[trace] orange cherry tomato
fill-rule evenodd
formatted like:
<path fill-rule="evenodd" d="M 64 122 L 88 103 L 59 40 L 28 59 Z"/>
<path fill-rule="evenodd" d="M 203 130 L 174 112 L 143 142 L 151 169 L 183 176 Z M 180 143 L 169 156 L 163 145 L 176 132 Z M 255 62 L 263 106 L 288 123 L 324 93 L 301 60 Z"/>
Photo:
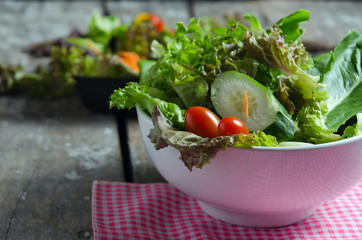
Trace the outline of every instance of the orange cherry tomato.
<path fill-rule="evenodd" d="M 213 138 L 218 136 L 218 125 L 220 121 L 220 119 L 212 112 L 208 109 L 203 107 L 197 106 L 193 107 L 190 107 L 187 111 L 185 115 L 185 127 L 186 131 L 188 131 L 200 136 L 203 137 Z"/>
<path fill-rule="evenodd" d="M 164 29 L 164 25 L 163 21 L 161 17 L 155 14 L 151 14 L 150 18 L 150 22 L 155 26 L 157 31 L 162 32 Z"/>
<path fill-rule="evenodd" d="M 247 127 L 244 122 L 243 122 L 239 119 L 238 118 L 229 116 L 230 117 L 226 117 L 221 120 L 218 125 L 218 131 L 220 136 L 230 136 L 238 134 L 248 134 L 249 132 L 248 128 Z"/>

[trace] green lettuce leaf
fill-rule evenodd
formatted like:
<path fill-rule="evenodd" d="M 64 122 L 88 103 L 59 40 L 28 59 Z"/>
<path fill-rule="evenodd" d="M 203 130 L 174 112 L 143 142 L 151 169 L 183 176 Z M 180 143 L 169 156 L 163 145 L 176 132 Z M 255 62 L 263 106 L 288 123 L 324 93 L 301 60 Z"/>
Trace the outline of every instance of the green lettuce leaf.
<path fill-rule="evenodd" d="M 118 35 L 119 31 L 123 31 L 121 22 L 119 17 L 114 15 L 104 16 L 101 15 L 98 11 L 94 10 L 92 13 L 92 17 L 89 23 L 88 29 L 87 36 L 93 40 L 98 43 L 107 44 L 111 39 L 113 35 Z"/>
<path fill-rule="evenodd" d="M 262 72 L 259 64 L 251 59 L 241 59 L 243 60 L 237 59 L 235 60 L 230 58 L 226 58 L 224 63 L 221 67 L 221 72 L 233 70 L 246 74 L 260 82 L 256 77 L 258 74 L 261 75 L 260 73 Z M 266 81 L 266 82 L 270 83 L 271 81 L 270 80 Z M 263 77 L 264 76 L 268 74 L 263 73 Z"/>
<path fill-rule="evenodd" d="M 250 23 L 250 27 L 249 30 L 254 33 L 254 34 L 259 35 L 265 32 L 265 31 L 261 25 L 260 21 L 252 14 L 248 13 L 247 13 L 243 16 L 245 20 L 246 20 Z"/>
<path fill-rule="evenodd" d="M 358 135 L 362 135 L 362 113 L 360 113 L 356 115 L 357 119 L 356 130 L 357 128 L 356 132 L 356 136 Z"/>
<path fill-rule="evenodd" d="M 158 58 L 162 57 L 163 54 L 165 54 L 165 47 L 156 40 L 153 40 L 151 44 L 151 49 L 153 54 Z"/>
<path fill-rule="evenodd" d="M 284 76 L 280 71 L 274 68 L 266 66 L 262 64 L 255 61 L 254 61 L 258 66 L 256 75 L 255 75 L 254 79 L 269 89 L 274 93 L 276 93 L 278 89 L 280 80 L 281 77 Z"/>
<path fill-rule="evenodd" d="M 68 48 L 64 47 L 52 47 L 49 64 L 46 66 L 38 66 L 34 72 L 28 73 L 23 73 L 19 78 L 17 85 L 20 90 L 32 97 L 49 99 L 62 97 L 72 95 L 76 93 L 75 80 L 73 76 L 86 75 L 93 71 L 96 66 L 94 58 L 86 55 L 84 50 L 78 47 L 72 47 Z"/>
<path fill-rule="evenodd" d="M 106 46 L 106 45 L 102 43 L 98 43 L 89 38 L 71 37 L 67 38 L 66 37 L 65 41 L 76 46 L 82 47 L 82 48 L 91 50 L 94 53 L 102 53 L 104 50 Z"/>
<path fill-rule="evenodd" d="M 335 61 L 330 58 L 334 58 L 333 52 L 327 52 L 313 57 L 313 67 L 310 69 L 308 69 L 310 74 L 317 76 L 320 76 L 320 82 L 323 82 L 323 75 L 324 73 L 329 71 L 331 66 L 331 63 Z M 328 70 L 327 68 L 328 66 Z"/>
<path fill-rule="evenodd" d="M 248 56 L 265 65 L 276 69 L 283 73 L 289 77 L 293 87 L 307 99 L 324 100 L 328 98 L 328 93 L 325 91 L 324 86 L 318 83 L 319 77 L 310 75 L 305 70 L 313 66 L 313 60 L 309 56 L 300 40 L 290 43 L 285 43 L 284 38 L 281 34 L 281 30 L 277 28 L 271 28 L 269 33 L 264 33 L 259 37 L 250 32 L 246 36 L 244 43 Z"/>
<path fill-rule="evenodd" d="M 183 110 L 177 105 L 173 103 L 167 102 L 149 95 L 149 88 L 145 86 L 140 85 L 135 82 L 129 82 L 127 86 L 114 91 L 114 92 L 111 96 L 110 103 L 110 107 L 116 107 L 119 109 L 133 108 L 137 104 L 140 108 L 150 116 L 152 115 L 153 109 L 157 106 L 167 119 L 168 119 L 179 129 L 184 129 L 184 120 L 185 110 Z"/>
<path fill-rule="evenodd" d="M 173 87 L 187 108 L 194 106 L 202 106 L 210 108 L 211 104 L 208 97 L 209 91 L 209 86 L 207 82 L 200 76 L 193 76 L 189 74 L 187 75 L 183 75 L 183 79 L 176 79 L 173 83 Z"/>
<path fill-rule="evenodd" d="M 355 123 L 352 125 L 346 127 L 343 132 L 342 138 L 348 138 L 360 135 L 362 134 L 362 113 L 360 113 L 356 115 L 356 123 Z"/>
<path fill-rule="evenodd" d="M 278 142 L 276 138 L 276 137 L 267 134 L 262 131 L 257 131 L 244 135 L 242 134 L 235 136 L 234 135 L 235 143 L 232 147 L 250 147 L 257 146 L 270 147 L 274 147 L 278 146 Z"/>
<path fill-rule="evenodd" d="M 325 68 L 322 76 L 322 83 L 326 85 L 330 97 L 326 101 L 328 108 L 326 123 L 327 127 L 334 129 L 336 129 L 343 124 L 350 118 L 356 114 L 362 112 L 362 41 L 362 35 L 355 31 L 350 31 L 331 53 L 318 58 L 316 61 L 325 62 L 319 66 Z M 325 63 L 329 55 L 329 63 Z"/>
<path fill-rule="evenodd" d="M 22 74 L 22 66 L 18 65 L 9 65 L 4 63 L 0 63 L 0 94 L 10 92 L 16 89 L 17 83 L 19 80 L 19 78 Z"/>
<path fill-rule="evenodd" d="M 290 43 L 293 41 L 297 40 L 305 31 L 305 29 L 300 29 L 299 26 L 302 23 L 309 21 L 310 14 L 309 11 L 308 11 L 301 9 L 281 19 L 276 23 L 278 26 L 282 31 L 285 36 L 285 41 L 286 43 Z"/>
<path fill-rule="evenodd" d="M 293 115 L 296 110 L 296 104 L 291 99 L 292 96 L 296 94 L 293 90 L 289 78 L 285 77 L 286 76 L 281 76 L 278 83 L 278 90 L 276 96 L 279 101 L 285 108 L 290 115 L 290 116 L 294 116 Z M 298 99 L 301 98 L 300 94 L 299 96 L 294 99 Z"/>
<path fill-rule="evenodd" d="M 334 134 L 334 130 L 326 127 L 325 123 L 326 119 L 326 114 L 328 110 L 327 106 L 325 102 L 310 101 L 309 103 L 304 105 L 297 113 L 296 119 L 297 119 L 299 130 L 295 136 L 294 141 L 300 141 L 314 143 L 323 143 L 335 141 L 341 139 L 340 135 Z"/>
<path fill-rule="evenodd" d="M 216 50 L 210 45 L 211 43 L 205 30 L 202 28 L 198 19 L 191 19 L 188 27 L 181 23 L 176 24 L 175 36 L 175 40 L 168 43 L 167 51 L 155 42 L 152 43 L 153 49 L 158 55 L 163 54 L 154 66 L 149 69 L 149 75 L 141 79 L 141 84 L 151 87 L 156 88 L 174 95 L 178 96 L 182 102 L 181 107 L 188 107 L 196 105 L 205 106 L 210 106 L 208 99 L 208 83 L 204 78 L 203 65 L 207 63 L 215 63 L 215 58 L 213 54 Z"/>
<path fill-rule="evenodd" d="M 69 43 L 89 50 L 97 54 L 107 52 L 105 51 L 109 50 L 111 39 L 114 38 L 125 40 L 125 33 L 127 29 L 127 25 L 122 25 L 119 17 L 114 15 L 102 16 L 98 11 L 94 10 L 92 13 L 92 17 L 90 21 L 88 26 L 88 30 L 85 37 L 74 37 L 66 38 L 65 41 Z"/>
<path fill-rule="evenodd" d="M 140 60 L 138 63 L 139 69 L 140 67 L 139 82 L 142 84 L 150 73 L 150 69 L 156 64 L 156 61 L 152 60 Z"/>

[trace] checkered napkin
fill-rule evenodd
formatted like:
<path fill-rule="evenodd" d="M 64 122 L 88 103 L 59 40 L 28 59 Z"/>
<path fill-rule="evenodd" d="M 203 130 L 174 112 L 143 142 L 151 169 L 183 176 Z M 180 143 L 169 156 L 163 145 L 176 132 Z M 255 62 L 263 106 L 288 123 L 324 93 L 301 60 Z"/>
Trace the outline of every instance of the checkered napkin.
<path fill-rule="evenodd" d="M 267 228 L 263 229 L 243 227 L 225 223 L 209 216 L 200 209 L 195 199 L 188 196 L 166 183 L 146 184 L 137 184 L 117 182 L 94 181 L 92 192 L 92 221 L 95 240 L 104 239 L 138 239 L 142 240 L 153 239 L 157 240 L 184 239 L 197 239 L 204 240 L 211 239 L 220 240 L 224 239 L 269 240 L 306 239 L 310 240 L 333 239 L 362 239 L 362 183 L 346 194 L 321 206 L 310 218 L 300 223 L 281 228 Z"/>

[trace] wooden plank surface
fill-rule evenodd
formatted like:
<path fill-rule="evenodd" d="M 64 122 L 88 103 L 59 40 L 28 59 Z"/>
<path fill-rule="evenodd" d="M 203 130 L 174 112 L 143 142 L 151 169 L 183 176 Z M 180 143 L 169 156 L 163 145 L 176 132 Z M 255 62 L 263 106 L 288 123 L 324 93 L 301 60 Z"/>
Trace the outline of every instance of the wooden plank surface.
<path fill-rule="evenodd" d="M 91 188 L 93 180 L 124 181 L 123 176 L 119 143 L 116 123 L 114 117 L 95 114 L 87 111 L 76 97 L 50 102 L 31 100 L 21 97 L 0 97 L 0 231 L 0 239 L 85 239 L 92 234 L 91 223 Z"/>
<path fill-rule="evenodd" d="M 93 180 L 105 180 L 124 181 L 116 121 L 113 117 L 94 114 L 86 110 L 77 97 L 54 101 L 31 100 L 18 96 L 0 96 L 0 239 L 88 239 L 92 238 L 91 217 L 91 188 Z M 24 51 L 30 44 L 67 36 L 74 27 L 82 31 L 86 30 L 93 8 L 102 11 L 99 1 L 84 2 L 8 1 L 0 3 L 0 37 L 3 41 L 0 45 L 0 62 L 11 64 L 22 64 L 26 70 L 31 71 L 39 64 L 46 64 L 47 58 L 31 58 Z"/>
<path fill-rule="evenodd" d="M 130 153 L 130 157 L 132 168 L 133 181 L 137 183 L 165 182 L 165 180 L 159 173 L 152 162 L 146 150 L 141 134 L 137 119 L 129 119 L 127 124 L 128 132 L 128 142 Z"/>

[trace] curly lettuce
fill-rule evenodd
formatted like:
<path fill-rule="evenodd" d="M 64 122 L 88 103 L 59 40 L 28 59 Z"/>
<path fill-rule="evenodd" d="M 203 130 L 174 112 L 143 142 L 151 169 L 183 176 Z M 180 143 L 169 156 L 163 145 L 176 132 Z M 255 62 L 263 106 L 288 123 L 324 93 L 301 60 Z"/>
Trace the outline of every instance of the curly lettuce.
<path fill-rule="evenodd" d="M 182 109 L 176 104 L 164 101 L 158 98 L 154 97 L 149 94 L 150 91 L 148 87 L 139 85 L 134 82 L 129 82 L 125 88 L 116 90 L 111 96 L 110 103 L 110 107 L 116 107 L 119 109 L 132 108 L 137 104 L 140 108 L 150 116 L 152 115 L 153 109 L 157 106 L 160 110 L 178 129 L 183 130 L 184 128 L 184 120 L 185 110 Z"/>
<path fill-rule="evenodd" d="M 316 76 L 310 75 L 305 70 L 313 66 L 313 61 L 306 51 L 300 40 L 290 43 L 286 43 L 281 30 L 275 27 L 270 29 L 270 33 L 264 33 L 257 37 L 253 32 L 248 32 L 244 41 L 245 46 L 248 56 L 265 65 L 276 69 L 290 78 L 293 86 L 298 92 L 302 94 L 305 99 L 309 99 L 313 98 L 317 100 L 325 100 L 328 98 L 328 94 L 323 85 L 318 82 L 320 77 Z"/>

